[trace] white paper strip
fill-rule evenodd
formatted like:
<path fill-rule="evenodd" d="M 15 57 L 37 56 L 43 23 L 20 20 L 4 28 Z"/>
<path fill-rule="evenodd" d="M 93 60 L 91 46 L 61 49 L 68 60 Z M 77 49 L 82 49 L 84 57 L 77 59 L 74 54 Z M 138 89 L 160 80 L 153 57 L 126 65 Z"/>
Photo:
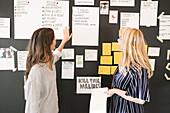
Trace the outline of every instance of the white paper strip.
<path fill-rule="evenodd" d="M 99 88 L 97 89 L 93 89 L 92 92 L 90 102 L 90 108 L 89 113 L 106 113 L 107 109 L 106 110 L 107 102 L 107 94 L 103 93 L 109 89 L 107 88 Z"/>

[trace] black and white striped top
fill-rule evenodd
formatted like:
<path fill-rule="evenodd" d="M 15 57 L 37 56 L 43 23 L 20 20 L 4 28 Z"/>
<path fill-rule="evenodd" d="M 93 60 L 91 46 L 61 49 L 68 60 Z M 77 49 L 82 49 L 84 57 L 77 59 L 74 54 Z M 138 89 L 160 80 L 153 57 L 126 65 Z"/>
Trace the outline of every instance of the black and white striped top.
<path fill-rule="evenodd" d="M 124 77 L 124 73 L 119 72 L 119 68 L 118 66 L 113 76 L 113 79 L 111 88 L 117 88 L 122 90 L 127 91 L 126 94 L 128 96 L 132 96 L 130 97 L 136 98 L 147 101 L 148 103 L 150 100 L 149 90 L 148 83 L 148 75 L 147 70 L 143 68 L 141 69 L 142 75 L 140 78 L 139 73 L 132 65 L 127 72 L 125 76 Z M 142 104 L 139 104 L 125 99 L 116 94 L 114 94 L 110 99 L 109 110 L 108 108 L 108 113 L 144 113 L 144 109 Z"/>

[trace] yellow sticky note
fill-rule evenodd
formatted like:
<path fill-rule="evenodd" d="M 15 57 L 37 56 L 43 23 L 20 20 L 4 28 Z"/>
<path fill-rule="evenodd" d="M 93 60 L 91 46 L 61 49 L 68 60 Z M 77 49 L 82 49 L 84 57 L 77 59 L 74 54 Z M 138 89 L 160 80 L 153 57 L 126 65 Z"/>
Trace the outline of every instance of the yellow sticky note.
<path fill-rule="evenodd" d="M 98 74 L 101 74 L 110 75 L 110 66 L 99 66 L 98 70 Z"/>
<path fill-rule="evenodd" d="M 113 75 L 117 67 L 118 66 L 111 66 L 111 75 Z"/>
<path fill-rule="evenodd" d="M 117 42 L 112 42 L 112 51 L 121 51 L 119 48 L 119 46 Z"/>
<path fill-rule="evenodd" d="M 111 55 L 111 43 L 102 43 L 102 55 Z"/>
<path fill-rule="evenodd" d="M 147 52 L 148 48 L 148 45 L 145 45 L 146 52 L 149 53 Z"/>
<path fill-rule="evenodd" d="M 122 56 L 122 52 L 114 52 L 114 64 L 119 64 L 120 61 Z"/>
<path fill-rule="evenodd" d="M 112 56 L 101 56 L 100 63 L 101 64 L 113 65 L 112 64 Z"/>

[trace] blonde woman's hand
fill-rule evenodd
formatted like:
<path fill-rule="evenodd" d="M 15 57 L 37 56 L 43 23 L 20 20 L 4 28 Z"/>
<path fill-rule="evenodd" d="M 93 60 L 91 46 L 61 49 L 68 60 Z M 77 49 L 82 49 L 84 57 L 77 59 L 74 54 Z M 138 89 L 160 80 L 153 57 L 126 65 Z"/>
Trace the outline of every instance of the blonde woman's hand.
<path fill-rule="evenodd" d="M 63 35 L 64 33 L 63 41 L 66 43 L 69 39 L 70 41 L 71 36 L 72 38 L 72 32 L 70 36 L 69 34 L 69 27 L 65 27 L 65 29 L 63 29 Z"/>
<path fill-rule="evenodd" d="M 108 91 L 103 92 L 107 94 L 107 97 L 110 97 L 115 94 L 115 90 L 113 89 L 108 89 Z"/>

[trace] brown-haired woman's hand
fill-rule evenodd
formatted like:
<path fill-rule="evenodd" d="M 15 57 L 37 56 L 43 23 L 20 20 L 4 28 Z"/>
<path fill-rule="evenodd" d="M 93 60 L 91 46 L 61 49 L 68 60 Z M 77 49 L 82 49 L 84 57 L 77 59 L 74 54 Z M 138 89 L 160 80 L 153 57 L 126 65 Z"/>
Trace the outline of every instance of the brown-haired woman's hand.
<path fill-rule="evenodd" d="M 63 41 L 66 43 L 69 39 L 70 41 L 71 36 L 72 38 L 72 32 L 69 36 L 69 27 L 65 27 L 64 31 L 63 29 L 63 35 L 64 33 Z"/>
<path fill-rule="evenodd" d="M 64 36 L 62 41 L 58 48 L 57 48 L 59 52 L 62 52 L 62 50 L 65 44 L 69 39 L 70 41 L 71 36 L 72 38 L 72 32 L 69 36 L 69 27 L 65 27 L 65 29 L 63 31 Z"/>
<path fill-rule="evenodd" d="M 115 94 L 115 89 L 110 89 L 110 90 L 103 92 L 107 94 L 107 97 L 110 97 Z"/>

